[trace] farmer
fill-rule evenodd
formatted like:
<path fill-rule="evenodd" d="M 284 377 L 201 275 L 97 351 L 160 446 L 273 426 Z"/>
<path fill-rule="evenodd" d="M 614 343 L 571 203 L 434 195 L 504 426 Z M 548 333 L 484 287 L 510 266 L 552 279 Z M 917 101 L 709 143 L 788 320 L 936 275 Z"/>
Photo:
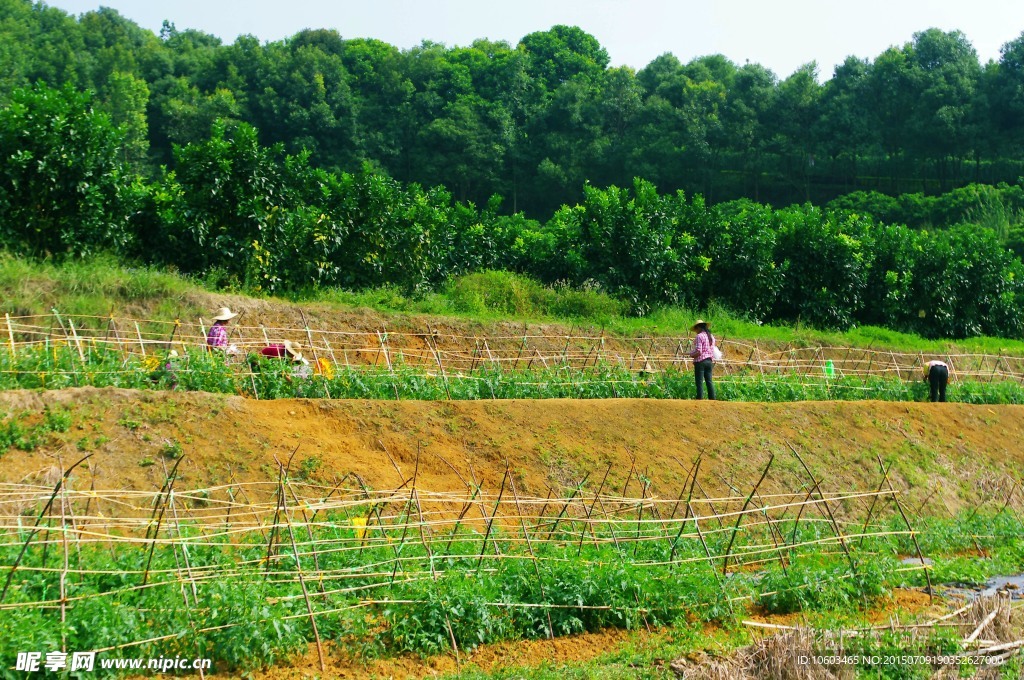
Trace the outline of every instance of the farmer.
<path fill-rule="evenodd" d="M 292 373 L 293 377 L 306 378 L 312 375 L 313 369 L 309 366 L 309 362 L 303 355 L 301 351 L 301 344 L 286 340 L 282 343 L 273 343 L 260 350 L 261 355 L 268 358 L 289 359 L 295 364 Z"/>
<path fill-rule="evenodd" d="M 308 363 L 303 356 L 301 352 L 301 344 L 286 340 L 282 343 L 273 343 L 263 348 L 260 352 L 264 357 L 273 358 L 279 358 L 283 359 L 287 357 L 296 362 Z"/>
<path fill-rule="evenodd" d="M 696 334 L 694 348 L 690 354 L 693 359 L 695 373 L 697 400 L 704 399 L 704 386 L 707 385 L 708 399 L 715 400 L 715 392 L 712 380 L 712 374 L 716 345 L 716 341 L 709 329 L 709 323 L 699 318 L 691 328 Z"/>
<path fill-rule="evenodd" d="M 238 314 L 232 312 L 228 307 L 221 307 L 213 317 L 214 323 L 210 328 L 207 335 L 207 344 L 211 349 L 215 349 L 223 351 L 229 354 L 235 354 L 238 352 L 237 347 L 228 343 L 228 334 L 227 325 L 230 320 L 238 316 Z"/>
<path fill-rule="evenodd" d="M 933 360 L 926 363 L 924 367 L 924 380 L 928 382 L 930 386 L 930 402 L 946 402 L 946 389 L 949 377 L 949 368 L 946 363 L 938 360 Z"/>

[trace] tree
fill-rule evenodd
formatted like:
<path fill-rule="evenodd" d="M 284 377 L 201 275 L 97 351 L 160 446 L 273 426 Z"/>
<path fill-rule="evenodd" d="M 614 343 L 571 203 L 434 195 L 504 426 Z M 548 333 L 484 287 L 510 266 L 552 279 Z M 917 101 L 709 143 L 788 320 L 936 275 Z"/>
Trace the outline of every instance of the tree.
<path fill-rule="evenodd" d="M 799 178 L 802 185 L 804 200 L 810 201 L 810 172 L 816 163 L 817 141 L 814 134 L 820 111 L 821 87 L 817 81 L 817 65 L 812 62 L 801 67 L 790 76 L 779 84 L 772 104 L 771 127 L 774 137 L 773 141 L 780 154 L 788 161 L 784 166 L 786 176 Z"/>
<path fill-rule="evenodd" d="M 738 158 L 750 181 L 754 201 L 759 200 L 763 172 L 765 168 L 765 155 L 769 142 L 769 137 L 766 123 L 773 106 L 776 93 L 776 77 L 771 71 L 757 64 L 746 64 L 737 71 L 727 91 L 727 97 L 722 114 L 724 131 L 729 140 L 728 149 Z"/>
<path fill-rule="evenodd" d="M 1001 56 L 996 70 L 992 77 L 992 95 L 991 108 L 994 128 L 1009 148 L 1004 148 L 1002 152 L 1018 155 L 1024 147 L 1024 32 L 1020 37 L 1003 45 L 1001 49 Z"/>
<path fill-rule="evenodd" d="M 858 171 L 858 162 L 876 152 L 878 141 L 877 129 L 872 123 L 874 116 L 870 106 L 867 88 L 871 66 L 868 61 L 849 56 L 843 63 L 837 66 L 831 79 L 823 85 L 819 107 L 819 116 L 814 125 L 814 136 L 819 142 L 819 146 L 831 162 L 830 176 L 841 176 L 847 190 L 856 178 Z"/>
<path fill-rule="evenodd" d="M 223 121 L 216 121 L 209 140 L 176 148 L 176 169 L 165 178 L 157 195 L 157 211 L 160 217 L 159 249 L 154 251 L 154 256 L 177 265 L 184 271 L 208 273 L 212 268 L 221 268 L 241 283 L 272 290 L 279 286 L 268 253 L 280 258 L 287 255 L 277 248 L 285 240 L 283 232 L 285 210 L 293 205 L 293 183 L 286 181 L 284 152 L 282 146 L 264 147 L 259 144 L 256 129 L 243 123 L 229 133 Z"/>
<path fill-rule="evenodd" d="M 114 72 L 110 76 L 107 89 L 107 97 L 103 106 L 110 116 L 113 123 L 122 130 L 124 137 L 122 148 L 122 159 L 126 164 L 136 167 L 145 160 L 149 146 L 147 117 L 146 112 L 149 96 L 149 89 L 145 82 L 129 73 Z"/>
<path fill-rule="evenodd" d="M 855 322 L 864 304 L 867 260 L 863 238 L 866 221 L 855 216 L 844 217 L 809 207 L 780 210 L 777 215 L 779 222 L 775 259 L 781 272 L 782 284 L 773 312 L 775 319 L 807 323 L 816 327 L 846 329 Z"/>
<path fill-rule="evenodd" d="M 525 36 L 519 43 L 530 57 L 530 71 L 542 84 L 546 90 L 551 91 L 577 77 L 596 78 L 608 65 L 610 56 L 595 37 L 574 26 L 557 25 L 548 31 L 536 32 Z"/>
<path fill-rule="evenodd" d="M 943 32 L 937 28 L 915 34 L 910 53 L 913 111 L 909 124 L 908 146 L 922 157 L 933 160 L 937 165 L 943 191 L 948 187 L 948 160 L 962 161 L 972 150 L 970 144 L 976 138 L 971 126 L 975 92 L 979 84 L 981 71 L 976 52 L 961 31 Z"/>
<path fill-rule="evenodd" d="M 58 90 L 41 85 L 14 90 L 9 107 L 0 110 L 0 241 L 9 249 L 38 256 L 52 255 L 56 257 L 84 254 L 101 249 L 123 250 L 128 241 L 127 220 L 131 210 L 127 178 L 119 161 L 123 136 L 106 115 L 93 109 L 90 95 L 76 92 L 70 85 Z"/>

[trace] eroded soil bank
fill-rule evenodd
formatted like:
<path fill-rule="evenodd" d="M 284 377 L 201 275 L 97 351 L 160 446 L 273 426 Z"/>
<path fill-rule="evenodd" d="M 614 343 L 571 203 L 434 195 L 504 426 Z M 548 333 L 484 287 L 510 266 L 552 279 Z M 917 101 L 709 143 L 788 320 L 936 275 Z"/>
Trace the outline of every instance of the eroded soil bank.
<path fill-rule="evenodd" d="M 728 403 L 661 400 L 567 400 L 415 402 L 282 400 L 260 401 L 219 395 L 84 388 L 49 392 L 7 392 L 0 394 L 0 411 L 26 428 L 41 427 L 47 412 L 60 414 L 66 428 L 40 437 L 35 451 L 8 450 L 2 457 L 0 482 L 42 482 L 86 453 L 95 454 L 76 476 L 98 489 L 159 490 L 170 462 L 183 455 L 177 488 L 198 488 L 227 483 L 277 480 L 277 463 L 296 451 L 292 468 L 308 481 L 327 485 L 353 472 L 374 489 L 398 488 L 416 473 L 420 489 L 460 491 L 474 478 L 488 491 L 497 491 L 507 464 L 522 494 L 540 496 L 574 486 L 590 472 L 592 487 L 608 470 L 607 491 L 640 496 L 640 476 L 651 482 L 647 494 L 675 499 L 697 454 L 704 452 L 700 478 L 707 494 L 726 496 L 752 487 L 772 452 L 777 457 L 761 492 L 803 489 L 809 480 L 788 446 L 796 447 L 828 491 L 876 488 L 880 479 L 878 459 L 892 464 L 892 481 L 906 494 L 908 507 L 942 514 L 982 502 L 997 502 L 1012 486 L 1009 475 L 1024 470 L 1024 407 L 875 402 Z"/>

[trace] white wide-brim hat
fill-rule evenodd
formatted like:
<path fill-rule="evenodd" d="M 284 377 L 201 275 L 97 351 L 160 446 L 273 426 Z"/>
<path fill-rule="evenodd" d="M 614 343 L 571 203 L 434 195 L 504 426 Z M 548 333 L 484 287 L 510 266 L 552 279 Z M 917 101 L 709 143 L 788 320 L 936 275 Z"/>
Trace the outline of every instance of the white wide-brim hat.
<path fill-rule="evenodd" d="M 227 321 L 239 315 L 233 312 L 227 307 L 221 307 L 217 312 L 212 318 L 218 321 Z"/>
<path fill-rule="evenodd" d="M 295 362 L 302 361 L 303 357 L 300 344 L 285 340 L 284 345 L 285 350 Z"/>

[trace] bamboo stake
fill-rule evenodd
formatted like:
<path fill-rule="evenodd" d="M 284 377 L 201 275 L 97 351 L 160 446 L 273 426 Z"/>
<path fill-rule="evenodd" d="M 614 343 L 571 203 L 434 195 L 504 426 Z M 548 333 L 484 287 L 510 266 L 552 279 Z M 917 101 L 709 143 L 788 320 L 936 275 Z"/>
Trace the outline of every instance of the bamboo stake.
<path fill-rule="evenodd" d="M 691 476 L 697 464 L 703 456 L 703 450 L 698 455 L 693 464 L 688 468 L 685 467 L 678 457 L 673 456 L 673 459 L 682 467 L 687 471 L 679 495 L 671 513 L 669 519 L 674 519 L 679 506 L 682 501 L 682 496 L 686 491 L 688 483 L 691 487 L 693 486 L 690 482 Z M 691 489 L 691 498 L 692 496 L 692 487 Z"/>
<path fill-rule="evenodd" d="M 61 484 L 61 498 L 60 502 L 61 514 L 61 532 L 63 552 L 63 566 L 59 581 L 61 636 L 61 651 L 66 653 L 67 649 L 66 628 L 67 596 L 67 581 L 69 569 L 69 550 L 67 536 L 67 524 L 65 510 L 65 505 L 67 501 L 66 484 Z M 63 467 L 62 463 L 58 463 Z"/>
<path fill-rule="evenodd" d="M 524 333 L 522 341 L 517 355 L 513 367 L 514 372 L 518 367 L 518 363 L 521 358 L 527 342 L 527 327 L 524 322 Z"/>
<path fill-rule="evenodd" d="M 390 355 L 386 346 L 386 329 L 383 336 L 379 331 L 376 332 L 380 347 L 378 351 L 378 357 L 381 351 L 383 351 L 387 367 L 392 379 L 392 385 L 396 400 L 400 399 L 397 383 L 396 375 L 390 359 Z M 378 363 L 375 357 L 374 366 Z"/>
<path fill-rule="evenodd" d="M 140 328 L 137 322 L 134 323 L 137 334 L 137 336 L 140 346 L 141 352 L 144 358 L 146 355 L 146 350 L 144 342 L 142 336 Z M 205 336 L 205 330 L 204 333 Z"/>
<path fill-rule="evenodd" d="M 816 479 L 794 446 L 789 441 L 785 441 L 787 445 L 795 455 L 809 477 L 812 483 L 812 488 L 817 490 L 821 504 L 824 506 L 824 510 L 842 549 L 846 556 L 850 564 L 852 572 L 856 574 L 856 565 L 845 539 L 835 519 L 830 506 L 820 488 L 820 484 Z"/>
<path fill-rule="evenodd" d="M 437 348 L 433 330 L 428 323 L 427 327 L 428 331 L 429 346 L 432 352 L 441 374 L 444 388 L 446 393 L 447 399 L 451 400 L 452 398 L 446 373 Z"/>
<path fill-rule="evenodd" d="M 11 321 L 9 313 L 5 313 L 5 316 L 8 334 L 10 347 L 12 358 L 16 357 L 16 349 Z"/>
<path fill-rule="evenodd" d="M 291 462 L 301 445 L 299 443 L 288 458 L 287 468 L 278 461 L 279 473 L 274 517 L 268 540 L 267 552 L 265 560 L 266 564 L 266 571 L 265 578 L 269 577 L 271 564 L 274 553 L 275 542 L 279 542 L 279 534 L 280 518 L 284 510 L 284 476 L 286 469 L 290 469 Z"/>
<path fill-rule="evenodd" d="M 883 472 L 883 476 L 890 490 L 894 502 L 909 531 L 914 544 L 926 578 L 928 594 L 931 602 L 934 600 L 934 593 L 927 564 L 922 552 L 914 530 L 901 505 L 887 473 Z M 884 472 L 885 468 L 879 455 L 875 454 L 879 463 L 880 467 Z"/>
<path fill-rule="evenodd" d="M 506 458 L 506 473 L 509 478 L 511 492 L 512 491 L 519 520 L 528 549 L 537 579 L 540 586 L 540 592 L 542 600 L 547 601 L 541 576 L 539 569 L 537 557 L 532 545 L 520 504 L 518 494 L 515 486 L 514 475 L 510 473 L 509 464 Z M 547 631 L 548 639 L 553 639 L 553 624 L 550 614 L 550 610 L 546 610 L 548 626 Z"/>
<path fill-rule="evenodd" d="M 640 543 L 641 522 L 643 513 L 643 509 L 647 494 L 651 481 L 647 480 L 642 486 L 641 492 L 642 492 L 640 501 L 638 504 L 638 511 L 636 523 L 636 529 L 634 543 L 634 558 L 637 555 Z"/>
<path fill-rule="evenodd" d="M 558 525 L 570 506 L 572 502 L 581 491 L 590 475 L 589 471 L 584 477 L 582 481 L 578 484 L 558 515 L 555 519 L 552 527 L 547 533 L 546 540 L 550 538 L 557 530 Z"/>
<path fill-rule="evenodd" d="M 751 501 L 758 488 L 766 477 L 774 459 L 774 453 L 771 453 L 767 464 L 761 476 L 744 503 L 737 517 L 723 560 L 723 566 L 722 571 L 723 575 L 727 574 L 727 566 L 730 553 L 737 533 L 743 518 L 743 514 Z"/>
<path fill-rule="evenodd" d="M 8 590 L 13 579 L 14 573 L 18 568 L 24 556 L 33 537 L 38 533 L 40 524 L 43 518 L 50 510 L 56 496 L 63 487 L 72 471 L 82 463 L 92 457 L 93 453 L 90 453 L 79 460 L 75 463 L 63 473 L 50 496 L 48 501 L 38 516 L 34 525 L 28 536 L 23 544 L 18 556 L 12 565 L 3 588 L 0 592 L 0 605 L 4 602 Z"/>
<path fill-rule="evenodd" d="M 970 635 L 964 639 L 962 644 L 965 647 L 976 640 L 980 634 L 996 617 L 1000 612 L 1000 608 L 998 607 L 991 612 L 990 612 L 986 618 L 982 620 Z"/>
<path fill-rule="evenodd" d="M 303 310 L 300 307 L 299 310 L 303 323 L 310 349 L 312 351 L 315 364 L 319 369 L 320 363 L 316 347 L 314 343 L 312 333 L 310 329 Z M 332 398 L 331 397 L 328 385 L 325 381 L 323 386 L 328 399 Z"/>
<path fill-rule="evenodd" d="M 147 560 L 142 580 L 142 586 L 146 585 L 160 529 L 176 476 L 177 468 L 186 457 L 182 455 L 175 463 L 171 470 L 170 474 L 166 476 L 164 484 L 156 499 L 153 515 L 147 528 L 146 538 L 150 539 L 150 527 L 153 528 Z M 152 518 L 156 517 L 155 524 Z M 159 509 L 159 513 L 157 517 L 157 509 Z"/>
<path fill-rule="evenodd" d="M 858 544 L 858 547 L 862 547 L 871 520 L 873 516 L 874 510 L 878 499 L 892 464 L 890 466 L 882 470 L 882 476 L 874 495 L 861 532 L 862 535 Z"/>
<path fill-rule="evenodd" d="M 322 641 L 318 629 L 311 600 L 307 589 L 292 525 L 287 510 L 287 499 L 283 489 L 287 479 L 288 470 L 295 452 L 288 460 L 288 468 L 283 467 L 280 462 L 275 459 L 279 467 L 279 502 L 285 521 L 291 545 L 296 567 L 296 572 L 314 635 L 321 672 L 326 673 L 326 666 Z"/>
<path fill-rule="evenodd" d="M 769 516 L 766 509 L 766 505 L 755 491 L 752 501 L 756 509 L 762 510 L 768 525 L 769 533 L 783 573 L 788 576 L 788 572 L 786 564 L 786 554 L 782 547 L 786 545 L 785 539 L 781 531 L 776 525 L 776 521 Z M 720 476 L 723 482 L 733 490 L 733 492 L 739 494 L 739 490 L 731 485 L 728 480 Z"/>
<path fill-rule="evenodd" d="M 597 541 L 596 534 L 590 521 L 592 516 L 593 510 L 595 505 L 598 501 L 613 464 L 610 462 L 596 493 L 593 501 L 585 512 L 585 522 L 584 530 L 581 531 L 577 554 L 578 558 L 581 554 L 583 541 L 584 539 L 586 528 L 590 527 L 591 532 L 594 537 L 596 546 Z M 618 548 L 618 542 L 613 531 L 612 536 L 614 544 Z"/>
<path fill-rule="evenodd" d="M 81 361 L 84 366 L 85 362 L 85 358 L 80 340 L 74 325 L 73 320 L 69 318 L 68 323 L 71 333 L 74 342 Z"/>
<path fill-rule="evenodd" d="M 481 552 L 478 560 L 477 569 L 479 569 L 486 551 L 487 542 L 492 531 L 494 520 L 499 508 L 509 474 L 509 470 L 507 468 L 503 477 L 498 496 L 492 513 L 488 521 L 486 530 L 482 545 Z"/>
<path fill-rule="evenodd" d="M 691 502 L 693 491 L 703 454 L 701 452 L 696 459 L 692 469 L 693 470 L 692 481 L 690 481 L 689 489 L 686 504 L 686 515 L 680 525 L 680 528 L 673 541 L 669 559 L 669 563 L 674 563 L 676 549 L 685 527 L 686 521 L 690 514 L 691 509 Z M 694 513 L 695 526 L 697 525 L 696 516 Z M 710 559 L 710 553 L 708 550 L 708 556 Z M 707 547 L 705 544 L 705 549 L 707 552 Z M 688 480 L 690 479 L 688 474 Z M 684 489 L 686 488 L 684 483 Z"/>

